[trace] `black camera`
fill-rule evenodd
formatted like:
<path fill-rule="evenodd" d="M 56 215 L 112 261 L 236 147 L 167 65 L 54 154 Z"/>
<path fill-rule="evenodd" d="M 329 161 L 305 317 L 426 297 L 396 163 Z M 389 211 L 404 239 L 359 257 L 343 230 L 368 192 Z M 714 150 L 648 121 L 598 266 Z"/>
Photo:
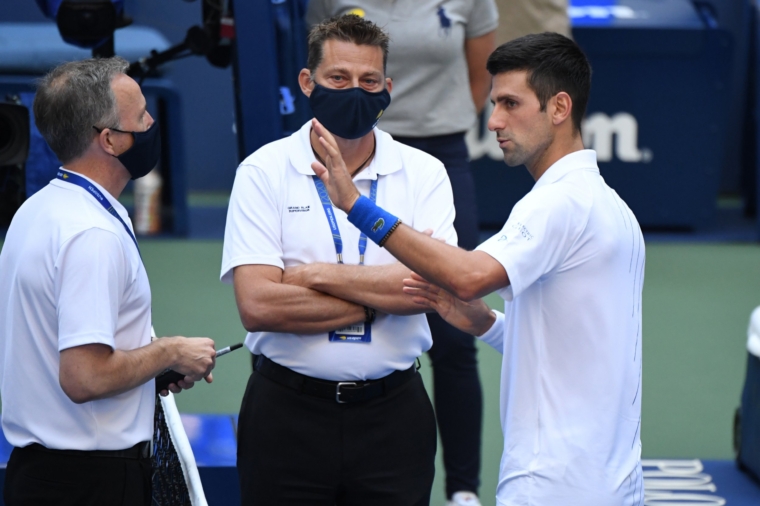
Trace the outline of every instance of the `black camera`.
<path fill-rule="evenodd" d="M 109 57 L 114 55 L 113 42 L 113 35 L 115 30 L 129 25 L 133 21 L 123 14 L 123 2 L 117 2 L 119 7 L 111 0 L 63 0 L 55 14 L 56 21 L 60 34 L 65 41 L 82 47 L 93 47 L 93 56 Z"/>
<path fill-rule="evenodd" d="M 25 106 L 14 103 L 0 103 L 0 166 L 17 165 L 21 164 L 25 162 L 28 154 L 30 137 L 30 132 L 29 111 Z"/>
<path fill-rule="evenodd" d="M 69 0 L 62 3 L 57 13 L 57 25 L 62 38 L 76 40 L 84 44 L 94 45 L 111 36 L 117 27 L 117 14 L 114 4 L 108 0 L 92 1 L 73 1 Z"/>
<path fill-rule="evenodd" d="M 27 108 L 13 101 L 4 103 L 0 101 L 0 227 L 7 227 L 13 215 L 26 198 L 24 164 L 28 156 L 30 141 L 30 127 L 29 112 Z"/>

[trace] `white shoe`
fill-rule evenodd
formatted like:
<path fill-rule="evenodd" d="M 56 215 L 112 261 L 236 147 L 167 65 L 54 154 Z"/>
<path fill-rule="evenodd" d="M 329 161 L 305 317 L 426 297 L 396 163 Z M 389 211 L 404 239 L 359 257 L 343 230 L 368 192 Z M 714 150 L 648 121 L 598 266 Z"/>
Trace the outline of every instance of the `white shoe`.
<path fill-rule="evenodd" d="M 480 502 L 477 495 L 475 493 L 466 491 L 461 491 L 453 494 L 452 499 L 447 502 L 447 506 L 481 506 Z"/>

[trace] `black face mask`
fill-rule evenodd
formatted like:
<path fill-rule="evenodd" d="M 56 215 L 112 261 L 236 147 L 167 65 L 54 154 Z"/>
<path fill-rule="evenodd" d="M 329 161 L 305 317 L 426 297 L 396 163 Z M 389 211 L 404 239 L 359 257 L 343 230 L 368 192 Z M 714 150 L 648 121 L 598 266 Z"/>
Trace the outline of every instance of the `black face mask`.
<path fill-rule="evenodd" d="M 330 89 L 315 83 L 315 87 L 309 98 L 310 105 L 317 120 L 324 125 L 326 129 L 336 136 L 346 139 L 356 139 L 364 136 L 374 128 L 391 101 L 390 95 L 386 88 L 380 92 L 369 92 L 359 87 L 344 89 Z"/>
<path fill-rule="evenodd" d="M 140 178 L 148 174 L 157 164 L 160 158 L 161 152 L 161 144 L 160 129 L 158 128 L 157 121 L 155 121 L 146 131 L 140 132 L 135 132 L 125 131 L 113 128 L 110 129 L 118 132 L 132 134 L 134 141 L 133 146 L 119 155 L 114 156 L 127 168 L 132 180 Z M 99 132 L 103 130 L 94 127 Z"/>

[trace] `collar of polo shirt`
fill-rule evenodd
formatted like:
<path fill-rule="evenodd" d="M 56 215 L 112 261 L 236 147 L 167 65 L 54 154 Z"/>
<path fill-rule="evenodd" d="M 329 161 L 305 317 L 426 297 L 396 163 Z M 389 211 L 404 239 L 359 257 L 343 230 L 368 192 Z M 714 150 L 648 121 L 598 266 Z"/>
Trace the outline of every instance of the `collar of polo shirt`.
<path fill-rule="evenodd" d="M 391 136 L 387 133 L 375 128 L 373 131 L 376 141 L 375 155 L 369 165 L 355 176 L 354 180 L 377 179 L 378 175 L 387 175 L 402 169 L 403 165 L 401 156 Z M 301 127 L 297 135 L 292 138 L 297 145 L 291 150 L 289 155 L 291 163 L 299 173 L 311 176 L 316 175 L 310 165 L 316 161 L 310 141 L 311 120 Z"/>
<path fill-rule="evenodd" d="M 590 149 L 586 149 L 577 151 L 564 156 L 549 167 L 534 185 L 533 190 L 537 189 L 545 185 L 551 184 L 559 180 L 571 171 L 578 170 L 586 170 L 599 173 L 596 152 Z"/>

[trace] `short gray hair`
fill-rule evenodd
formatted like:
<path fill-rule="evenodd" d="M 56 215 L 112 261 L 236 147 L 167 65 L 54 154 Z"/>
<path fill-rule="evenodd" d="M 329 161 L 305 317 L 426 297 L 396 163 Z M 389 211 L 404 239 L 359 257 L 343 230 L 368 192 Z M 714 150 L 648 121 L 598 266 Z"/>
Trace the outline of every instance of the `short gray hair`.
<path fill-rule="evenodd" d="M 53 69 L 39 81 L 33 107 L 36 126 L 61 163 L 65 164 L 78 158 L 85 153 L 97 132 L 92 128 L 118 128 L 120 124 L 119 111 L 111 86 L 111 81 L 119 74 L 126 73 L 130 63 L 119 57 L 96 58 L 64 63 Z"/>

